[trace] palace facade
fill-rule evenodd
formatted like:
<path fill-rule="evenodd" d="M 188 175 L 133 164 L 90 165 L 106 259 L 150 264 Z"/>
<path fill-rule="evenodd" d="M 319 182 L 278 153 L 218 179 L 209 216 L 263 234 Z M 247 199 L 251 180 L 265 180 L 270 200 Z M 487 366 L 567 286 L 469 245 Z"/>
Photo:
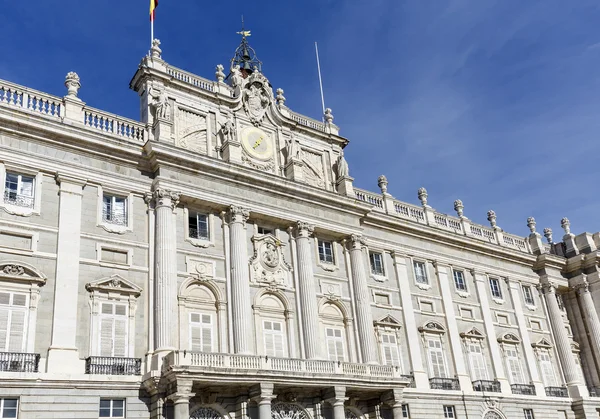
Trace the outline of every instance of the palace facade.
<path fill-rule="evenodd" d="M 414 418 L 552 419 L 599 418 L 600 405 L 599 233 L 572 235 L 568 220 L 563 218 L 564 238 L 556 243 L 549 228 L 538 234 L 534 218 L 528 218 L 529 237 L 521 237 L 502 231 L 492 210 L 488 214 L 489 226 L 478 225 L 466 218 L 461 200 L 455 202 L 456 217 L 439 213 L 429 203 L 426 189 L 418 189 L 419 205 L 398 201 L 387 192 L 387 178 L 378 178 L 379 193 L 356 189 L 342 150 L 348 145 L 327 108 L 321 122 L 296 113 L 287 107 L 283 89 L 273 90 L 245 36 L 227 69 L 218 65 L 212 81 L 165 63 L 157 39 L 131 79 L 130 88 L 140 96 L 140 122 L 89 107 L 80 96 L 81 81 L 75 72 L 66 75 L 66 96 L 57 97 L 0 80 L 0 254 L 0 418 L 388 419 Z"/>

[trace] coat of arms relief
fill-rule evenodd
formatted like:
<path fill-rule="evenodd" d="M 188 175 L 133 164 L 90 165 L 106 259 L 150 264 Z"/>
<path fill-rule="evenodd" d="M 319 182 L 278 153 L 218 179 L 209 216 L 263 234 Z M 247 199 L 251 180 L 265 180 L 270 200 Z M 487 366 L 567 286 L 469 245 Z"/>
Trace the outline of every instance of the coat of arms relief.
<path fill-rule="evenodd" d="M 271 234 L 265 235 L 254 236 L 252 240 L 254 247 L 254 253 L 250 260 L 250 267 L 251 279 L 253 283 L 263 284 L 267 286 L 284 287 L 290 287 L 291 283 L 290 279 L 292 268 L 285 259 L 283 253 L 283 243 Z"/>
<path fill-rule="evenodd" d="M 242 101 L 244 109 L 253 125 L 260 126 L 267 110 L 273 99 L 273 94 L 269 83 L 265 76 L 258 72 L 254 72 L 246 79 L 242 95 Z"/>

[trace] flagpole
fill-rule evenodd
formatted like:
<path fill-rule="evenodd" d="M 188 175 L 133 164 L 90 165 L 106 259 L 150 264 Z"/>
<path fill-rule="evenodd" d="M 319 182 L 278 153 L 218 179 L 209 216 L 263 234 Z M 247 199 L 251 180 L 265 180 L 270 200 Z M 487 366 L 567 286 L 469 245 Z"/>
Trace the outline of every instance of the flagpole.
<path fill-rule="evenodd" d="M 150 46 L 152 47 L 153 42 L 154 38 L 154 20 L 152 15 L 151 22 L 151 42 Z"/>
<path fill-rule="evenodd" d="M 325 111 L 324 98 L 322 82 L 320 64 L 319 60 L 319 56 L 317 42 L 315 42 L 316 59 L 317 61 L 318 73 L 320 89 L 322 106 L 322 112 L 323 112 L 322 117 L 323 123 L 324 121 L 324 115 Z"/>

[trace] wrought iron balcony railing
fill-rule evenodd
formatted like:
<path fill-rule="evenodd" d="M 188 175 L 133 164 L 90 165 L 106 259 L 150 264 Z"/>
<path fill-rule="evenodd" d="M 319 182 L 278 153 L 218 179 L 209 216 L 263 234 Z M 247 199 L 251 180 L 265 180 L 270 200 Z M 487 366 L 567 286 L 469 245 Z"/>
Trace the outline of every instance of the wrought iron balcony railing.
<path fill-rule="evenodd" d="M 454 378 L 433 377 L 429 379 L 430 387 L 431 389 L 450 390 L 460 390 L 460 385 L 458 379 Z"/>
<path fill-rule="evenodd" d="M 209 239 L 208 232 L 205 230 L 200 230 L 196 228 L 190 227 L 188 233 L 189 237 L 191 238 L 208 240 Z"/>
<path fill-rule="evenodd" d="M 32 353 L 22 353 L 0 352 L 0 371 L 13 372 L 38 372 L 40 354 Z"/>
<path fill-rule="evenodd" d="M 17 206 L 29 208 L 34 208 L 34 197 L 32 196 L 22 195 L 18 194 L 14 191 L 6 189 L 4 192 L 4 201 L 5 203 Z"/>
<path fill-rule="evenodd" d="M 141 375 L 141 358 L 106 357 L 91 356 L 86 358 L 85 373 L 88 374 L 117 375 Z"/>
<path fill-rule="evenodd" d="M 401 379 L 402 378 L 409 381 L 410 382 L 408 386 L 407 387 L 411 388 L 415 388 L 414 375 L 412 374 L 405 374 L 401 375 Z"/>
<path fill-rule="evenodd" d="M 513 394 L 530 395 L 536 395 L 535 387 L 534 385 L 524 384 L 511 384 L 511 390 Z"/>
<path fill-rule="evenodd" d="M 591 386 L 587 388 L 591 397 L 600 397 L 600 387 L 592 386 Z"/>
<path fill-rule="evenodd" d="M 108 210 L 105 207 L 103 210 L 102 217 L 103 221 L 109 224 L 121 225 L 122 226 L 127 226 L 128 222 L 127 217 L 127 213 L 122 211 Z"/>
<path fill-rule="evenodd" d="M 483 392 L 501 392 L 501 386 L 499 381 L 495 380 L 477 380 L 473 382 L 473 390 Z"/>
<path fill-rule="evenodd" d="M 565 397 L 565 398 L 569 397 L 568 391 L 566 387 L 557 387 L 553 386 L 551 387 L 545 387 L 545 392 L 547 396 L 554 397 Z"/>

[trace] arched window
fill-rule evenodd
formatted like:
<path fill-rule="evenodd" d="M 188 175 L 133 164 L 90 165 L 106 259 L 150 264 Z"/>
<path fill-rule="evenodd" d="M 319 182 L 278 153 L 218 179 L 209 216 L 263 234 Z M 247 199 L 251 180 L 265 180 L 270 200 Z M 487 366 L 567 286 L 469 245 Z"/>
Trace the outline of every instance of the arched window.
<path fill-rule="evenodd" d="M 349 354 L 348 333 L 347 329 L 348 323 L 343 307 L 336 302 L 326 302 L 320 306 L 320 317 L 322 328 L 322 335 L 324 338 L 326 354 L 327 359 L 335 361 L 349 361 Z"/>
<path fill-rule="evenodd" d="M 223 417 L 218 411 L 210 407 L 201 406 L 193 410 L 194 411 L 190 415 L 190 419 L 222 419 Z"/>
<path fill-rule="evenodd" d="M 269 291 L 265 290 L 257 294 L 253 307 L 255 320 L 257 354 L 281 358 L 288 357 L 293 353 L 292 349 L 293 342 L 289 339 L 291 327 L 291 314 L 288 309 L 289 305 L 287 299 L 283 293 L 278 291 Z"/>
<path fill-rule="evenodd" d="M 307 411 L 297 404 L 295 403 L 277 402 L 272 405 L 272 419 L 311 419 L 311 418 Z"/>

